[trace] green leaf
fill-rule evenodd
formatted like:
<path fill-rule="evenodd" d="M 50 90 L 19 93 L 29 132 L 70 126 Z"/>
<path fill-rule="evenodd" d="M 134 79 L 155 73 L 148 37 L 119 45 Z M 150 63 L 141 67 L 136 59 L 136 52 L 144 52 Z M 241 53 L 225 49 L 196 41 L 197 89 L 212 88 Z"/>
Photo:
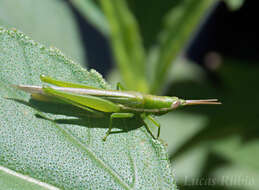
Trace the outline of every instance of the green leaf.
<path fill-rule="evenodd" d="M 235 164 L 231 165 L 225 166 L 220 166 L 216 168 L 213 172 L 213 177 L 218 180 L 218 184 L 221 184 L 221 186 L 226 186 L 231 190 L 236 190 L 235 186 L 236 187 L 240 188 L 238 189 L 253 190 L 257 190 L 259 186 L 259 174 L 257 169 L 253 169 L 244 167 L 239 165 L 240 164 Z"/>
<path fill-rule="evenodd" d="M 91 0 L 71 0 L 71 2 L 81 13 L 87 20 L 101 32 L 104 36 L 108 36 L 109 32 L 109 27 L 105 17 L 103 13 L 97 5 L 97 4 L 95 1 Z"/>
<path fill-rule="evenodd" d="M 108 127 L 109 117 L 96 118 L 88 116 L 81 110 L 70 106 L 40 102 L 30 100 L 30 95 L 12 88 L 10 84 L 20 84 L 41 85 L 39 78 L 40 74 L 48 75 L 60 80 L 83 83 L 90 86 L 107 89 L 109 87 L 98 73 L 94 71 L 88 72 L 69 59 L 56 49 L 47 48 L 35 42 L 20 32 L 1 29 L 0 34 L 0 157 L 0 166 L 29 177 L 45 184 L 64 189 L 177 189 L 164 145 L 157 141 L 152 139 L 140 122 L 135 119 L 115 120 L 115 130 L 124 132 L 111 134 L 105 143 L 102 139 Z M 12 176 L 4 175 L 7 180 L 12 180 Z M 20 183 L 29 183 L 27 180 Z"/>
<path fill-rule="evenodd" d="M 239 9 L 243 4 L 244 2 L 244 0 L 224 0 L 229 7 L 230 9 L 235 10 Z"/>
<path fill-rule="evenodd" d="M 109 22 L 110 28 L 110 38 L 114 56 L 124 80 L 124 82 L 128 89 L 146 92 L 149 90 L 147 85 L 146 76 L 146 68 L 145 70 L 146 58 L 145 51 L 143 46 L 141 37 L 139 31 L 138 25 L 133 15 L 129 9 L 125 0 L 102 0 L 101 3 L 104 12 Z"/>
<path fill-rule="evenodd" d="M 181 50 L 185 47 L 186 43 L 190 38 L 198 24 L 200 23 L 201 19 L 208 10 L 216 1 L 210 0 L 186 0 L 181 2 L 178 6 L 173 7 L 171 11 L 168 14 L 165 19 L 165 26 L 160 35 L 159 41 L 159 45 L 153 53 L 157 54 L 155 63 L 155 67 L 153 71 L 153 79 L 151 91 L 153 93 L 157 93 L 163 83 L 164 83 L 168 73 L 168 71 L 171 65 L 172 61 L 174 61 L 179 54 Z"/>
<path fill-rule="evenodd" d="M 13 171 L 4 167 L 0 166 L 0 181 L 1 189 L 9 190 L 20 190 L 21 188 L 25 190 L 31 190 L 35 189 L 40 190 L 46 190 L 48 189 L 55 190 L 59 189 L 52 186 L 41 182 L 29 177 Z"/>
<path fill-rule="evenodd" d="M 239 135 L 235 135 L 233 134 L 232 136 L 226 137 L 220 141 L 217 141 L 212 147 L 214 151 L 220 154 L 229 160 L 230 160 L 239 165 L 246 166 L 247 168 L 254 169 L 258 172 L 259 166 L 258 161 L 259 157 L 259 153 L 258 150 L 259 144 L 258 140 L 253 141 L 244 143 L 242 139 L 241 139 Z"/>
<path fill-rule="evenodd" d="M 18 1 L 0 0 L 0 26 L 11 28 L 16 28 L 22 31 L 36 40 L 44 43 L 44 45 L 57 47 L 63 51 L 67 55 L 71 57 L 82 65 L 86 63 L 86 54 L 81 42 L 81 38 L 79 34 L 78 27 L 73 15 L 66 2 L 58 0 L 22 0 Z"/>
<path fill-rule="evenodd" d="M 259 132 L 258 128 L 259 124 L 258 119 L 258 109 L 259 103 L 256 98 L 259 96 L 258 79 L 258 71 L 259 67 L 255 63 L 246 61 L 242 62 L 236 60 L 222 59 L 223 60 L 214 74 L 214 79 L 218 79 L 214 86 L 208 84 L 209 80 L 205 78 L 201 81 L 197 80 L 201 74 L 197 74 L 197 79 L 183 78 L 172 85 L 172 93 L 180 97 L 197 98 L 219 98 L 223 104 L 215 107 L 207 106 L 201 106 L 183 109 L 179 112 L 174 113 L 174 118 L 169 116 L 167 121 L 163 123 L 164 128 L 161 135 L 166 134 L 164 137 L 174 139 L 169 142 L 169 152 L 172 153 L 171 158 L 174 166 L 177 170 L 177 180 L 182 179 L 182 185 L 188 183 L 192 183 L 193 179 L 215 178 L 219 182 L 215 185 L 219 185 L 218 189 L 222 189 L 221 184 L 228 183 L 226 189 L 231 189 L 237 186 L 243 189 L 256 189 L 259 174 L 258 170 L 259 166 L 258 161 L 259 157 L 258 150 L 259 145 L 258 136 Z M 168 124 L 180 126 L 169 130 Z M 184 119 L 184 115 L 190 115 L 188 119 Z M 181 136 L 178 141 L 175 135 Z M 206 189 L 213 189 L 217 188 L 213 186 Z M 195 167 L 197 168 L 190 167 L 190 163 Z M 203 150 L 199 152 L 192 150 Z M 170 119 L 174 119 L 175 124 Z M 203 158 L 199 157 L 203 154 Z M 183 163 L 184 159 L 187 162 Z M 191 157 L 199 158 L 197 159 Z"/>
<path fill-rule="evenodd" d="M 147 50 L 149 50 L 157 41 L 157 37 L 159 33 L 160 33 L 163 26 L 163 21 L 165 16 L 172 8 L 177 6 L 182 3 L 183 0 L 165 0 L 161 1 L 153 0 L 127 0 L 128 3 L 130 8 L 136 17 L 139 24 L 140 29 L 142 36 L 144 45 Z"/>

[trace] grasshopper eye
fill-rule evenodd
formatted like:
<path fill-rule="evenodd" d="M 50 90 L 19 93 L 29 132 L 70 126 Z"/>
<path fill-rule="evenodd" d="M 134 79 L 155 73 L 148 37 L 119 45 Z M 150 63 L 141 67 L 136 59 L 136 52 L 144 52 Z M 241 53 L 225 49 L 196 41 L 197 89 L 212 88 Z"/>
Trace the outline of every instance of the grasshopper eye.
<path fill-rule="evenodd" d="M 171 105 L 171 108 L 174 109 L 178 107 L 180 104 L 181 106 L 181 101 L 179 100 L 174 101 Z"/>

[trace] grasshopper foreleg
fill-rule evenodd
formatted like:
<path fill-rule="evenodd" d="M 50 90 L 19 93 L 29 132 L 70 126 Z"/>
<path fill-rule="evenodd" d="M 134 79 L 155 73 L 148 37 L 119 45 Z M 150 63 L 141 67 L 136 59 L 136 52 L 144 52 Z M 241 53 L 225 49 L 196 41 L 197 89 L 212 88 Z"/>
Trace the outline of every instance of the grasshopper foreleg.
<path fill-rule="evenodd" d="M 112 125 L 113 119 L 118 118 L 130 118 L 134 116 L 134 114 L 132 113 L 112 113 L 110 117 L 109 129 L 107 130 L 106 134 L 103 138 L 104 141 L 106 141 L 106 139 L 109 135 L 110 134 L 112 129 Z"/>
<path fill-rule="evenodd" d="M 125 89 L 121 83 L 119 81 L 116 86 L 116 89 L 122 91 L 126 90 Z"/>

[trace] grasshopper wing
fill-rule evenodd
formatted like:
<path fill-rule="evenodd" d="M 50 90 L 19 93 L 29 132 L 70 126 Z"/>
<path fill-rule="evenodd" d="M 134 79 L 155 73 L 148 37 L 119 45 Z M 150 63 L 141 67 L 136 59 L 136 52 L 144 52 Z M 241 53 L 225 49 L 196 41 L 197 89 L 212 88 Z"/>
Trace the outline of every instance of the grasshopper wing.
<path fill-rule="evenodd" d="M 84 109 L 88 110 L 88 108 L 91 108 L 98 111 L 105 112 L 118 112 L 120 111 L 120 107 L 116 104 L 108 100 L 101 98 L 89 95 L 82 95 L 74 93 L 66 92 L 59 90 L 54 89 L 50 87 L 43 87 L 43 89 L 44 93 L 50 96 L 52 96 L 61 100 L 68 103 L 72 104 L 81 108 Z"/>
<path fill-rule="evenodd" d="M 82 84 L 75 83 L 62 81 L 54 79 L 50 77 L 43 75 L 41 75 L 40 78 L 42 82 L 43 82 L 57 86 L 64 87 L 78 88 L 93 89 L 100 89 L 98 88 L 89 86 Z"/>

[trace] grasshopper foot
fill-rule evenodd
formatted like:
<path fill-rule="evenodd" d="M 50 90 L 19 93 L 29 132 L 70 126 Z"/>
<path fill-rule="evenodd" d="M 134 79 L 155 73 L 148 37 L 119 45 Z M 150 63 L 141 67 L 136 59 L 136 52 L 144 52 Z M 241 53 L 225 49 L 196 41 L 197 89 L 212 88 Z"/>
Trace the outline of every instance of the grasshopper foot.
<path fill-rule="evenodd" d="M 103 141 L 107 141 L 106 140 L 108 136 L 108 134 L 106 134 L 102 139 Z"/>
<path fill-rule="evenodd" d="M 106 133 L 104 137 L 102 138 L 104 142 L 105 140 L 106 142 L 107 137 L 110 135 L 111 129 L 112 128 L 109 128 Z"/>

